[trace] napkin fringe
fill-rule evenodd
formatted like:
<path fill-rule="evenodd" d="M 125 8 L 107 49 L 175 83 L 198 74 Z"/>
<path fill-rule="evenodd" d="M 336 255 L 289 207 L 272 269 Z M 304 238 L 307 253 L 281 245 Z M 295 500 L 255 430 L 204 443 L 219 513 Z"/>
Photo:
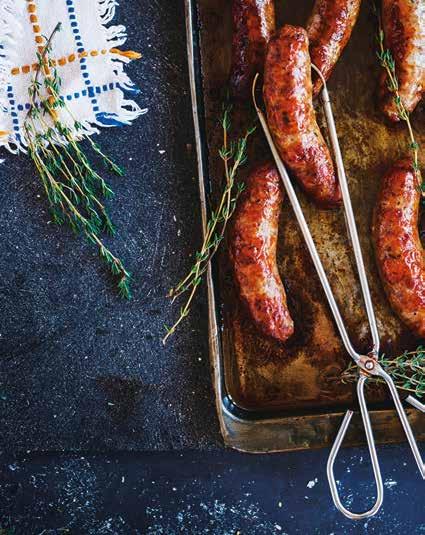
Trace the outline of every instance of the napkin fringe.
<path fill-rule="evenodd" d="M 104 25 L 108 24 L 114 19 L 116 11 L 116 7 L 118 6 L 118 2 L 115 0 L 97 0 L 98 11 L 101 19 L 102 24 Z"/>
<path fill-rule="evenodd" d="M 148 108 L 142 109 L 135 101 L 126 99 L 123 92 L 118 114 L 105 112 L 98 113 L 95 121 L 90 124 L 83 124 L 86 132 L 97 131 L 97 129 L 94 125 L 101 127 L 110 127 L 130 125 L 140 116 L 148 112 Z M 115 17 L 116 7 L 120 4 L 115 0 L 97 0 L 98 11 L 105 29 L 106 37 L 108 44 L 113 48 L 123 45 L 127 40 L 127 31 L 124 25 L 105 26 Z M 138 89 L 129 77 L 125 71 L 125 65 L 132 60 L 128 57 L 116 54 L 112 56 L 110 60 L 114 64 L 115 80 L 121 90 L 134 95 L 139 93 Z"/>

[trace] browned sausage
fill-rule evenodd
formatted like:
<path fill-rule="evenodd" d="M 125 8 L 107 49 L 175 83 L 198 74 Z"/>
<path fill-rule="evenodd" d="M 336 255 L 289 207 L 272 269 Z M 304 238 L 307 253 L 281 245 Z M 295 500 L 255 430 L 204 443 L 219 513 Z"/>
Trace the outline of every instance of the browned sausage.
<path fill-rule="evenodd" d="M 275 29 L 275 17 L 274 0 L 233 0 L 233 31 L 232 54 L 232 67 L 230 79 L 230 88 L 232 95 L 237 98 L 247 98 L 250 94 L 253 77 L 257 72 L 262 73 L 264 68 L 264 62 L 267 44 L 271 35 Z"/>
<path fill-rule="evenodd" d="M 408 160 L 401 160 L 385 175 L 374 216 L 373 235 L 377 262 L 383 284 L 388 298 L 393 309 L 404 323 L 417 335 L 425 338 L 425 263 L 424 252 L 418 230 L 418 220 L 420 200 L 421 195 L 417 185 L 417 180 L 412 167 L 412 162 Z"/>
<path fill-rule="evenodd" d="M 396 72 L 401 100 L 406 110 L 412 112 L 421 99 L 425 88 L 425 5 L 424 0 L 382 0 L 382 22 L 385 38 L 385 46 L 390 50 L 395 61 Z M 382 108 L 387 117 L 393 121 L 400 121 L 393 93 L 388 90 L 386 73 L 384 71 L 381 81 L 381 88 Z"/>
<path fill-rule="evenodd" d="M 234 271 L 236 283 L 242 299 L 259 330 L 264 334 L 282 342 L 286 341 L 293 333 L 294 325 L 287 306 L 286 295 L 277 267 L 276 256 L 279 218 L 283 196 L 280 177 L 274 165 L 269 164 L 256 168 L 248 177 L 246 188 L 241 197 L 234 218 L 230 241 L 230 258 Z"/>
<path fill-rule="evenodd" d="M 282 159 L 293 173 L 309 196 L 321 206 L 330 207 L 340 203 L 341 195 L 329 150 L 325 142 L 318 126 L 312 100 L 311 61 L 309 56 L 307 32 L 302 28 L 286 25 L 273 35 L 269 43 L 265 66 L 263 91 L 269 126 Z"/>
<path fill-rule="evenodd" d="M 325 79 L 328 80 L 341 54 L 349 40 L 360 10 L 361 0 L 316 0 L 312 13 L 307 24 L 307 31 L 310 42 L 310 50 L 311 60 L 321 71 Z M 314 75 L 314 95 L 318 94 L 322 86 L 322 81 L 318 77 Z"/>

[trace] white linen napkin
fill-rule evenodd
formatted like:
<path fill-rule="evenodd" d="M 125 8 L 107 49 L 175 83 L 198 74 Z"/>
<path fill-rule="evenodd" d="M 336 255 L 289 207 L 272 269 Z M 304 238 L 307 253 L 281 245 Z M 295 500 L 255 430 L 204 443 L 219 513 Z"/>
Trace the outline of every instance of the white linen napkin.
<path fill-rule="evenodd" d="M 97 126 L 108 127 L 131 124 L 134 119 L 145 112 L 130 98 L 138 91 L 123 69 L 125 64 L 138 56 L 134 52 L 118 49 L 126 40 L 126 28 L 122 25 L 108 26 L 114 18 L 118 0 L 0 0 L 0 145 L 13 152 L 25 149 L 25 140 L 22 129 L 30 104 L 28 91 L 38 63 L 37 55 L 57 24 L 61 23 L 61 30 L 54 36 L 50 57 L 61 79 L 60 94 L 76 121 L 82 124 L 86 133 L 97 132 Z"/>

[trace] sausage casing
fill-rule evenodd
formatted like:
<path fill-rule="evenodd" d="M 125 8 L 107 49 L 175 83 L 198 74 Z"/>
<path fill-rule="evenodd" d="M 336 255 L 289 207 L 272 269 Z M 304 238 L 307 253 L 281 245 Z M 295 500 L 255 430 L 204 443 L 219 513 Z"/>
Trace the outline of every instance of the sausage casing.
<path fill-rule="evenodd" d="M 341 195 L 330 153 L 317 124 L 312 98 L 311 63 L 308 49 L 309 45 L 307 33 L 303 28 L 285 25 L 270 40 L 266 57 L 263 92 L 269 127 L 282 159 L 298 180 L 305 191 L 318 204 L 325 207 L 331 207 L 341 202 Z"/>
<path fill-rule="evenodd" d="M 283 196 L 280 176 L 274 165 L 268 164 L 256 168 L 249 176 L 234 216 L 230 240 L 230 260 L 234 271 L 235 279 L 240 295 L 257 327 L 264 334 L 282 342 L 286 341 L 294 333 L 294 325 L 288 309 L 285 290 L 278 271 L 276 258 L 279 218 Z"/>
<path fill-rule="evenodd" d="M 416 334 L 425 338 L 425 265 L 424 252 L 421 242 L 418 229 L 418 219 L 421 193 L 418 188 L 417 180 L 410 160 L 401 160 L 395 164 L 384 177 L 380 194 L 374 216 L 373 234 L 377 263 L 385 291 L 393 309 L 404 323 Z"/>
<path fill-rule="evenodd" d="M 310 43 L 310 50 L 311 60 L 321 71 L 325 79 L 328 80 L 341 54 L 350 38 L 353 29 L 357 20 L 360 10 L 361 0 L 316 0 L 312 13 L 307 24 L 307 31 Z M 315 76 L 314 89 L 313 87 L 314 95 L 318 94 L 322 86 L 322 80 Z"/>
<path fill-rule="evenodd" d="M 382 0 L 382 25 L 385 37 L 385 45 L 390 51 L 395 61 L 396 74 L 399 87 L 399 94 L 406 111 L 412 112 L 420 101 L 425 87 L 425 0 Z M 393 94 L 388 88 L 386 72 L 382 75 L 380 88 L 382 108 L 386 116 L 393 121 L 400 120 Z"/>
<path fill-rule="evenodd" d="M 274 0 L 234 0 L 232 9 L 233 17 L 232 66 L 230 81 L 230 89 L 233 97 L 240 98 L 246 98 L 250 95 L 253 78 L 257 72 L 262 73 L 264 68 L 264 62 L 267 44 L 271 35 L 275 29 L 275 17 Z"/>

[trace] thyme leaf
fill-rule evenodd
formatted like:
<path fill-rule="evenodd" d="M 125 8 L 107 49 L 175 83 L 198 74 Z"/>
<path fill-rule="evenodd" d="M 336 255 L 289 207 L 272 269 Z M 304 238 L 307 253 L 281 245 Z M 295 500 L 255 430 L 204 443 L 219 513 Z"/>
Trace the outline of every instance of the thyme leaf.
<path fill-rule="evenodd" d="M 28 147 L 28 152 L 36 168 L 44 188 L 50 207 L 52 221 L 59 225 L 68 224 L 75 234 L 84 236 L 88 242 L 97 246 L 100 257 L 105 263 L 116 280 L 119 294 L 128 300 L 131 296 L 130 284 L 131 276 L 122 263 L 106 246 L 100 236 L 105 232 L 113 237 L 115 229 L 102 199 L 109 199 L 113 197 L 113 191 L 91 163 L 82 148 L 81 142 L 86 142 L 109 169 L 119 176 L 123 176 L 123 170 L 113 162 L 85 132 L 82 124 L 76 120 L 60 95 L 61 81 L 57 71 L 49 57 L 54 36 L 62 29 L 59 22 L 48 39 L 41 53 L 37 53 L 38 67 L 28 90 L 30 98 L 30 106 L 23 125 L 24 136 Z"/>
<path fill-rule="evenodd" d="M 216 208 L 212 210 L 206 228 L 203 243 L 199 251 L 195 252 L 195 262 L 187 274 L 175 287 L 170 290 L 169 295 L 173 301 L 186 294 L 186 300 L 175 323 L 170 327 L 165 326 L 166 332 L 163 342 L 165 344 L 170 336 L 174 334 L 178 327 L 189 314 L 195 296 L 210 263 L 222 243 L 228 223 L 234 213 L 238 199 L 244 188 L 243 184 L 236 181 L 239 170 L 247 161 L 247 151 L 248 139 L 255 132 L 255 127 L 248 128 L 243 136 L 235 140 L 230 139 L 231 119 L 231 106 L 226 106 L 223 110 L 221 121 L 221 126 L 223 134 L 223 144 L 218 153 L 223 163 L 225 183 L 221 198 Z"/>

